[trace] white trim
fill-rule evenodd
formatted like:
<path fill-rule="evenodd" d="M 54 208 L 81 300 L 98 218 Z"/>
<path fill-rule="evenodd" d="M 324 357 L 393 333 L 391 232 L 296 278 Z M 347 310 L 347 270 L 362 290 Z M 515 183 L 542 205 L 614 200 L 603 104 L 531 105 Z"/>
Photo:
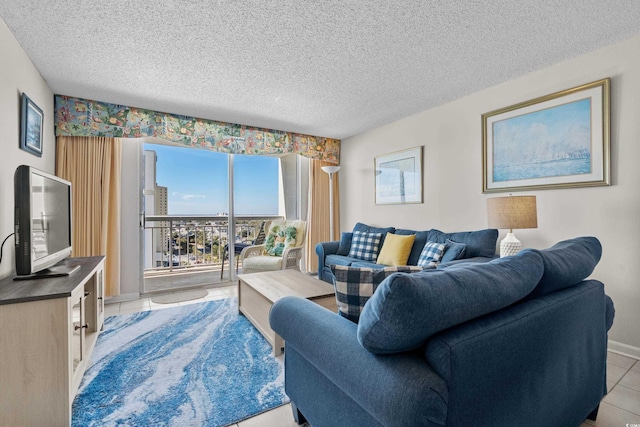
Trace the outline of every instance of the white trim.
<path fill-rule="evenodd" d="M 132 293 L 120 294 L 120 295 L 112 297 L 107 297 L 105 301 L 105 304 L 119 303 L 122 302 L 136 300 L 140 299 L 140 293 L 134 292 Z"/>
<path fill-rule="evenodd" d="M 640 360 L 640 348 L 621 343 L 609 340 L 608 343 L 608 350 L 614 353 Z"/>

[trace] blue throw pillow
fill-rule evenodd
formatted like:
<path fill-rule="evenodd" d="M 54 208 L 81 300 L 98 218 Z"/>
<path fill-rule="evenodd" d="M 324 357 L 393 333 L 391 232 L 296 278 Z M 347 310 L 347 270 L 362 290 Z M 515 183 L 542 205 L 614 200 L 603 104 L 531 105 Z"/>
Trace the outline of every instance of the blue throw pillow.
<path fill-rule="evenodd" d="M 378 233 L 370 233 L 354 231 L 348 257 L 355 258 L 367 261 L 376 261 L 381 243 L 382 234 Z"/>
<path fill-rule="evenodd" d="M 353 233 L 349 232 L 342 232 L 340 241 L 338 249 L 336 254 L 338 255 L 347 256 L 349 255 Z"/>
<path fill-rule="evenodd" d="M 334 282 L 337 306 L 339 315 L 357 323 L 361 312 L 365 304 L 373 294 L 381 282 L 391 275 L 397 273 L 402 272 L 409 273 L 423 271 L 422 268 L 415 266 L 401 266 L 387 267 L 378 269 L 374 268 L 360 268 L 336 265 L 332 265 L 331 269 L 334 276 Z"/>
<path fill-rule="evenodd" d="M 535 252 L 541 256 L 544 264 L 544 274 L 539 283 L 527 299 L 535 298 L 575 285 L 589 276 L 595 268 L 601 257 L 602 248 L 598 239 L 594 237 L 579 237 L 557 243 L 550 248 L 542 250 L 526 249 L 521 252 Z"/>
<path fill-rule="evenodd" d="M 469 264 L 464 267 L 444 269 L 427 270 L 421 273 L 393 275 L 383 282 L 369 300 L 361 313 L 357 330 L 357 338 L 363 347 L 372 353 L 383 354 L 408 351 L 419 347 L 435 333 L 478 317 L 504 308 L 520 300 L 532 291 L 543 275 L 543 263 L 540 255 L 529 250 L 515 256 L 502 258 L 485 263 Z"/>
<path fill-rule="evenodd" d="M 424 246 L 419 258 L 417 265 L 423 268 L 436 268 L 437 265 L 441 258 L 446 246 L 444 243 L 437 243 L 428 241 Z"/>
<path fill-rule="evenodd" d="M 446 243 L 446 248 L 444 253 L 440 261 L 444 263 L 455 260 L 464 258 L 466 248 L 466 244 L 455 242 L 447 238 Z"/>

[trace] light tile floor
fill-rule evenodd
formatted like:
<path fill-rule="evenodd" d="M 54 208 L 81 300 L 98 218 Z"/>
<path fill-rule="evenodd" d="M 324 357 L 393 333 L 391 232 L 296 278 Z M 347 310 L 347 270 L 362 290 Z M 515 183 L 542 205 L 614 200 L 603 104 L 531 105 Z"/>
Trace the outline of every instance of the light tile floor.
<path fill-rule="evenodd" d="M 636 424 L 640 427 L 640 361 L 632 358 L 609 352 L 607 363 L 607 383 L 609 392 L 600 405 L 597 421 L 586 420 L 580 427 L 623 427 Z M 158 304 L 151 301 L 149 297 L 143 297 L 137 300 L 110 304 L 107 302 L 105 309 L 105 316 L 131 313 L 140 311 L 153 310 L 231 297 L 237 297 L 237 286 L 233 286 L 209 288 L 207 296 L 200 299 L 174 304 Z M 298 425 L 293 421 L 290 405 L 285 405 L 238 423 L 235 427 L 294 427 Z"/>

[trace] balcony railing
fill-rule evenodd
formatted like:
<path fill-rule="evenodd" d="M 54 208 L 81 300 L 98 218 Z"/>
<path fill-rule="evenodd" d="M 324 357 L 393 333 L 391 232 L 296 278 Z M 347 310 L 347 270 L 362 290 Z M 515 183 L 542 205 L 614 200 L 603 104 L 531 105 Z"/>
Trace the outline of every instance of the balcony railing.
<path fill-rule="evenodd" d="M 186 215 L 150 215 L 145 217 L 144 268 L 145 274 L 152 272 L 182 270 L 203 267 L 215 268 L 221 266 L 224 248 L 228 241 L 228 216 L 224 215 L 210 216 Z M 282 219 L 282 216 L 252 216 L 235 216 L 235 232 L 234 239 L 236 243 L 251 241 L 255 239 L 262 222 Z"/>

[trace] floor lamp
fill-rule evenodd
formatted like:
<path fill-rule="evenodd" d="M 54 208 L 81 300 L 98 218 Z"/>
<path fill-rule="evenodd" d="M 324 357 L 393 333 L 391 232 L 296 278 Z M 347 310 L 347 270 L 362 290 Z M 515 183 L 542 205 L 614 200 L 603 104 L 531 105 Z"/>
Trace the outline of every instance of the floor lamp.
<path fill-rule="evenodd" d="M 329 175 L 329 196 L 330 202 L 329 200 L 330 216 L 329 214 L 330 222 L 330 240 L 333 241 L 334 239 L 334 212 L 333 205 L 334 207 L 333 188 L 333 175 L 340 170 L 340 166 L 324 166 L 320 168 Z"/>

